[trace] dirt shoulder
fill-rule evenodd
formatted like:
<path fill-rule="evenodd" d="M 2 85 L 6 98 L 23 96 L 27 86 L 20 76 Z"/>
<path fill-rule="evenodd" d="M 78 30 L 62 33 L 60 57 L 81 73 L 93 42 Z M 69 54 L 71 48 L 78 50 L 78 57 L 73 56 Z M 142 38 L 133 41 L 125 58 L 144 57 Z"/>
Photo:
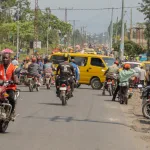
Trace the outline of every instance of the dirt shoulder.
<path fill-rule="evenodd" d="M 142 102 L 140 98 L 140 94 L 138 90 L 135 90 L 134 93 L 133 97 L 129 100 L 129 102 L 128 106 L 126 106 L 122 105 L 121 107 L 126 117 L 127 122 L 128 124 L 131 128 L 133 130 L 138 133 L 138 138 L 140 138 L 149 144 L 148 148 L 149 147 L 150 149 L 150 120 L 147 119 L 143 117 L 142 110 Z"/>

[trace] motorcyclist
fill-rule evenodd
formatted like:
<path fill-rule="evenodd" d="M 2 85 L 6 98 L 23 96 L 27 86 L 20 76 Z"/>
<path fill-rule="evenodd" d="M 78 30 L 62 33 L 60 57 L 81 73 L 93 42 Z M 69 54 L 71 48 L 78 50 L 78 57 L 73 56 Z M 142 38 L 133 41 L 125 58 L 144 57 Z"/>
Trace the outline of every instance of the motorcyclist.
<path fill-rule="evenodd" d="M 119 67 L 119 62 L 117 61 L 115 61 L 113 65 L 108 68 L 104 75 L 106 75 L 106 81 L 104 83 L 103 89 L 103 93 L 101 94 L 105 95 L 105 89 L 108 79 L 115 79 L 116 78 L 115 75 L 119 73 L 119 69 L 118 65 Z"/>
<path fill-rule="evenodd" d="M 69 56 L 70 55 L 66 54 L 64 56 L 64 62 L 60 63 L 57 68 L 56 75 L 57 75 L 56 82 L 56 93 L 58 97 L 59 95 L 59 87 L 58 89 L 59 83 L 59 79 L 61 79 L 61 77 L 65 77 L 68 81 L 68 78 L 70 78 L 69 83 L 71 87 L 72 93 L 74 88 L 72 77 L 73 76 L 75 76 L 75 74 L 73 66 L 68 62 Z M 58 75 L 59 71 L 60 73 L 58 77 Z"/>
<path fill-rule="evenodd" d="M 127 94 L 129 86 L 129 80 L 131 77 L 132 76 L 136 73 L 136 71 L 132 69 L 131 68 L 130 64 L 126 64 L 125 63 L 124 68 L 119 74 L 119 85 L 121 89 L 120 88 L 121 92 L 121 96 L 125 97 L 124 98 L 124 101 L 126 101 L 128 97 L 127 98 Z"/>
<path fill-rule="evenodd" d="M 72 59 L 70 64 L 73 66 L 75 73 L 75 79 L 78 84 L 79 78 L 79 68 L 77 64 L 76 64 L 74 59 Z"/>
<path fill-rule="evenodd" d="M 28 69 L 28 73 L 29 75 L 37 77 L 38 81 L 38 85 L 40 86 L 41 85 L 40 82 L 40 74 L 39 73 L 41 70 L 40 66 L 36 63 L 37 61 L 35 57 L 32 58 L 32 62 L 29 66 Z"/>
<path fill-rule="evenodd" d="M 24 62 L 23 69 L 28 70 L 29 65 L 31 64 L 30 58 L 28 57 L 26 57 L 25 64 Z"/>
<path fill-rule="evenodd" d="M 43 70 L 44 76 L 43 85 L 45 85 L 45 77 L 48 76 L 50 77 L 53 76 L 53 68 L 54 70 L 53 65 L 50 61 L 49 58 L 45 58 L 44 62 L 45 61 L 44 67 L 43 65 Z"/>
<path fill-rule="evenodd" d="M 15 98 L 14 100 L 15 96 L 16 84 L 18 83 L 18 79 L 16 75 L 15 74 L 15 69 L 16 69 L 14 65 L 11 62 L 11 54 L 9 53 L 4 53 L 2 56 L 2 62 L 4 63 L 0 64 L 0 80 L 7 81 L 12 81 L 15 83 L 10 85 L 6 88 L 8 89 L 6 90 L 9 96 L 8 98 L 9 102 L 12 105 L 11 118 L 9 119 L 14 120 L 15 116 Z"/>

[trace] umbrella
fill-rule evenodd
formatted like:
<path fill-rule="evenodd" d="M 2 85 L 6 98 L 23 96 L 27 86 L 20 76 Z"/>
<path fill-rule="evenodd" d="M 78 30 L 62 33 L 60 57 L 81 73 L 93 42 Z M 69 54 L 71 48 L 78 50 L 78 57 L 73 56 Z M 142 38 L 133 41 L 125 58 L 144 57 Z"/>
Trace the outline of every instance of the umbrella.
<path fill-rule="evenodd" d="M 1 53 L 8 53 L 12 54 L 14 52 L 10 49 L 5 49 L 1 51 L 3 52 Z"/>

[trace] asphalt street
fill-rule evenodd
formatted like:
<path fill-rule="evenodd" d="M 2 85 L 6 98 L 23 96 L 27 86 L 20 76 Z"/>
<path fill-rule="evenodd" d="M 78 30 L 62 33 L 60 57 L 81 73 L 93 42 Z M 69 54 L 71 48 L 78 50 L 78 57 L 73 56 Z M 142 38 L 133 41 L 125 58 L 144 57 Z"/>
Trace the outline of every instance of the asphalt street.
<path fill-rule="evenodd" d="M 47 91 L 45 87 L 41 87 L 40 92 L 34 92 L 30 93 L 27 87 L 21 87 L 21 99 L 18 100 L 17 107 L 17 112 L 19 115 L 15 122 L 10 123 L 8 130 L 5 134 L 0 134 L 0 150 L 145 150 L 145 145 L 140 140 L 136 138 L 136 133 L 131 130 L 126 121 L 126 119 L 119 103 L 111 101 L 111 97 L 107 96 L 101 96 L 101 91 L 93 91 L 90 87 L 82 85 L 80 89 L 76 89 L 74 93 L 74 97 L 69 100 L 67 106 L 62 106 L 60 101 L 55 95 L 55 87 Z"/>

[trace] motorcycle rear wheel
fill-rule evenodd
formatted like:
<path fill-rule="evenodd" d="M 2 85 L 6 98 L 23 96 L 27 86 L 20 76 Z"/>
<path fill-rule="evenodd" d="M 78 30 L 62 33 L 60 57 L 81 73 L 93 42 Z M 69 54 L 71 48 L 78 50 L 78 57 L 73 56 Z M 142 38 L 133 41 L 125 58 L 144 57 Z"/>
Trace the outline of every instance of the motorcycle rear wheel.
<path fill-rule="evenodd" d="M 149 119 L 150 119 L 150 103 L 148 102 L 147 102 L 143 105 L 142 110 L 143 116 Z"/>
<path fill-rule="evenodd" d="M 0 121 L 0 133 L 5 133 L 8 127 L 9 122 L 7 121 Z"/>
<path fill-rule="evenodd" d="M 62 105 L 65 106 L 67 104 L 66 97 L 64 96 L 62 96 L 61 100 L 62 98 Z"/>

